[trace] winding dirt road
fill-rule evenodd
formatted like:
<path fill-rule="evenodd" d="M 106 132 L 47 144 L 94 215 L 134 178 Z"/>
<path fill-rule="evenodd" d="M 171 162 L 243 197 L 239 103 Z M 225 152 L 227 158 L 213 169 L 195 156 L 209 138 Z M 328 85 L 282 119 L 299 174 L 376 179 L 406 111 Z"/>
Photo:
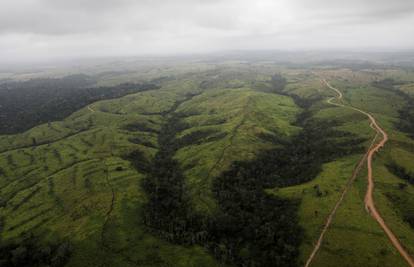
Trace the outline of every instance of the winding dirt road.
<path fill-rule="evenodd" d="M 322 229 L 321 233 L 311 253 L 306 262 L 305 267 L 309 267 L 311 263 L 315 257 L 321 246 L 325 235 L 330 226 L 335 215 L 339 207 L 343 201 L 346 195 L 356 178 L 358 174 L 362 168 L 364 163 L 368 156 L 370 150 L 374 144 L 377 138 L 378 132 L 373 139 L 368 149 L 364 155 L 359 161 L 353 171 L 351 176 L 348 180 L 347 183 L 342 192 L 334 207 L 329 214 Z M 341 103 L 337 103 L 331 102 L 336 99 L 337 101 L 341 102 L 343 95 L 339 90 L 335 88 L 331 88 L 338 94 L 338 96 L 329 98 L 327 101 L 329 104 L 341 107 L 346 107 Z M 321 82 L 326 82 L 325 80 L 321 80 Z"/>
<path fill-rule="evenodd" d="M 389 228 L 375 206 L 375 203 L 373 198 L 374 184 L 372 168 L 372 160 L 374 153 L 378 152 L 380 148 L 382 148 L 388 140 L 388 135 L 378 124 L 373 116 L 369 113 L 360 109 L 350 106 L 346 106 L 341 103 L 334 103 L 332 102 L 335 98 L 340 102 L 342 101 L 343 96 L 340 90 L 332 86 L 324 79 L 320 80 L 329 88 L 337 93 L 338 96 L 330 98 L 327 102 L 333 105 L 349 108 L 361 113 L 368 117 L 370 121 L 370 126 L 376 131 L 376 135 L 373 139 L 371 144 L 367 152 L 359 162 L 340 197 L 333 209 L 329 215 L 317 242 L 305 265 L 305 267 L 309 266 L 320 248 L 325 234 L 329 227 L 336 212 L 348 190 L 352 184 L 361 168 L 365 160 L 367 160 L 367 164 L 368 176 L 367 174 L 368 184 L 367 191 L 365 197 L 365 207 L 368 213 L 376 220 L 391 242 L 401 255 L 405 259 L 409 266 L 414 267 L 414 260 L 402 245 L 398 239 Z M 382 137 L 381 141 L 375 144 L 376 139 L 380 134 Z"/>

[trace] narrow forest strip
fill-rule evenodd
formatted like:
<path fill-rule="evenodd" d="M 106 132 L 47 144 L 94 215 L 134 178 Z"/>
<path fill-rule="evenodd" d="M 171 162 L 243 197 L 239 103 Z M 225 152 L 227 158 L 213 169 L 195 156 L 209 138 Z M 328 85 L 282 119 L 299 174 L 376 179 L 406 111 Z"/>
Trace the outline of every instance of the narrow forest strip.
<path fill-rule="evenodd" d="M 158 136 L 158 143 L 159 149 L 151 163 L 144 163 L 149 166 L 141 170 L 147 173 L 147 177 L 143 181 L 142 185 L 148 197 L 148 201 L 144 208 L 144 224 L 155 234 L 171 242 L 180 243 L 192 244 L 200 240 L 203 236 L 198 229 L 200 224 L 200 218 L 195 215 L 192 211 L 191 200 L 185 184 L 185 178 L 180 164 L 173 158 L 180 145 L 176 137 L 177 133 L 189 127 L 182 120 L 182 115 L 176 112 L 177 108 L 183 103 L 199 94 L 187 94 L 184 99 L 177 101 L 170 109 L 162 114 L 166 121 L 162 126 Z M 137 159 L 139 161 L 143 161 L 142 157 L 138 154 L 130 158 L 133 162 Z M 134 166 L 138 167 L 135 163 Z"/>

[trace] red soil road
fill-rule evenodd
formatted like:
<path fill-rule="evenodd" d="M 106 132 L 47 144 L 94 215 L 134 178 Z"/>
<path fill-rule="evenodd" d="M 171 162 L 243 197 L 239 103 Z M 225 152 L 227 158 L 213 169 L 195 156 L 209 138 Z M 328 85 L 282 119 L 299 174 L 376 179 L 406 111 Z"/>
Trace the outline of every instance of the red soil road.
<path fill-rule="evenodd" d="M 370 150 L 374 144 L 377 138 L 378 132 L 373 139 L 370 146 L 364 155 L 360 160 L 354 169 L 352 175 L 349 179 L 334 207 L 330 213 L 327 218 L 317 241 L 311 253 L 306 262 L 305 267 L 309 267 L 320 248 L 322 244 L 325 235 L 330 226 L 335 215 L 339 207 L 343 201 L 349 189 L 355 180 L 358 174 L 362 168 L 364 163 L 368 156 Z M 342 97 L 342 93 L 336 89 L 332 89 L 337 92 L 338 96 L 328 99 L 327 103 L 331 104 L 336 106 L 345 107 L 343 104 L 331 102 L 335 99 L 341 101 Z"/>
<path fill-rule="evenodd" d="M 414 267 L 414 261 L 410 254 L 408 253 L 395 235 L 389 228 L 375 206 L 375 203 L 373 198 L 374 184 L 373 174 L 372 167 L 372 160 L 374 153 L 378 152 L 380 148 L 382 148 L 388 140 L 388 136 L 386 132 L 380 127 L 373 116 L 369 113 L 360 109 L 349 106 L 345 106 L 366 115 L 369 119 L 372 128 L 376 131 L 377 135 L 382 135 L 381 141 L 370 147 L 366 155 L 368 175 L 367 177 L 368 181 L 368 185 L 367 190 L 365 197 L 365 207 L 368 213 L 376 220 L 387 236 L 391 242 L 401 255 L 406 261 L 409 266 Z M 316 245 L 305 266 L 309 266 L 311 262 L 319 248 L 323 238 L 324 230 L 325 233 L 329 225 L 325 224 L 324 229 Z M 342 93 L 336 88 L 332 86 L 324 79 L 322 80 L 326 85 L 327 87 L 335 91 L 338 95 L 337 99 L 340 100 L 342 99 Z M 329 218 L 334 216 L 336 210 L 336 206 L 329 216 L 327 223 L 331 224 Z M 331 103 L 332 97 L 328 102 L 335 105 L 343 106 L 345 105 L 339 104 Z M 343 197 L 341 196 L 340 202 L 341 200 Z"/>

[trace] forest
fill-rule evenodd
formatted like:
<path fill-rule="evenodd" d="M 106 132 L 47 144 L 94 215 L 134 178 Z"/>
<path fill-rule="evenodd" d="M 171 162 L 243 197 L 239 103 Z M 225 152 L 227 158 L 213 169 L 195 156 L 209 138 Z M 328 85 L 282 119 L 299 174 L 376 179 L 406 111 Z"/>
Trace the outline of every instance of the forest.
<path fill-rule="evenodd" d="M 93 102 L 101 100 L 116 98 L 129 94 L 159 88 L 153 84 L 144 84 L 124 83 L 116 86 L 108 87 L 90 87 L 94 83 L 93 79 L 85 75 L 73 75 L 57 79 L 35 79 L 23 82 L 11 82 L 0 84 L 0 134 L 10 134 L 22 132 L 40 124 L 63 119 L 79 109 L 84 107 Z"/>
<path fill-rule="evenodd" d="M 19 267 L 23 266 L 28 267 L 46 266 L 55 267 L 60 267 L 66 264 L 71 254 L 72 249 L 70 243 L 66 241 L 60 241 L 51 243 L 43 244 L 37 238 L 30 234 L 23 236 L 19 242 L 14 241 L 2 242 L 0 244 L 0 267 Z"/>

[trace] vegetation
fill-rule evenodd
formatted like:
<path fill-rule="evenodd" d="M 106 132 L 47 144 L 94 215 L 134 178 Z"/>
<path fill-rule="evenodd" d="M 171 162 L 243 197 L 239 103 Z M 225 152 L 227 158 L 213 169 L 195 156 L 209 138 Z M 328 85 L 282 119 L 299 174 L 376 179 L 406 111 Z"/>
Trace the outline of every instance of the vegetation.
<path fill-rule="evenodd" d="M 412 168 L 413 157 L 410 140 L 396 128 L 395 122 L 399 119 L 398 110 L 405 101 L 398 93 L 385 89 L 370 87 L 372 80 L 388 76 L 403 77 L 405 85 L 410 74 L 402 76 L 400 72 L 380 72 L 373 71 L 357 72 L 345 69 L 335 70 L 318 71 L 319 75 L 325 78 L 334 86 L 341 89 L 346 104 L 365 110 L 373 114 L 380 124 L 389 134 L 390 140 L 380 152 L 375 155 L 374 162 L 375 198 L 377 207 L 391 228 L 411 251 L 413 246 L 411 240 L 412 230 L 404 218 L 409 214 L 413 202 L 412 193 L 412 186 L 408 184 L 404 189 L 400 189 L 401 180 L 388 172 L 385 166 L 388 162 L 397 161 L 404 166 Z M 395 250 L 389 247 L 389 241 L 375 222 L 364 209 L 364 197 L 366 190 L 366 173 L 363 168 L 347 193 L 332 222 L 331 226 L 327 232 L 321 248 L 312 264 L 314 266 L 397 266 L 405 264 L 403 259 L 394 256 Z M 301 247 L 301 257 L 300 261 L 303 265 L 313 248 L 314 243 L 319 236 L 321 228 L 351 176 L 357 162 L 363 157 L 362 153 L 338 158 L 322 165 L 322 171 L 312 181 L 294 186 L 270 190 L 274 195 L 302 200 L 299 207 L 299 224 L 304 228 L 305 234 Z M 334 107 L 320 102 L 310 108 L 316 118 L 321 119 L 335 120 L 335 129 L 351 133 L 365 140 L 364 146 L 368 147 L 374 135 L 366 118 L 347 108 Z M 296 81 L 296 76 L 292 76 L 291 81 L 286 88 L 287 92 L 311 97 L 321 95 L 327 99 L 335 93 L 325 87 L 320 87 L 319 77 L 315 77 L 307 82 Z M 389 197 L 389 193 L 403 200 L 398 208 Z"/>
<path fill-rule="evenodd" d="M 69 242 L 65 242 L 46 244 L 40 244 L 39 241 L 33 236 L 31 235 L 16 243 L 10 242 L 3 242 L 0 246 L 0 266 L 8 267 L 33 266 L 49 266 L 54 267 L 65 266 L 70 256 L 72 248 Z"/>
<path fill-rule="evenodd" d="M 366 118 L 349 109 L 327 105 L 326 100 L 333 95 L 310 70 L 298 65 L 293 68 L 266 63 L 241 64 L 232 62 L 217 65 L 199 63 L 170 67 L 149 68 L 142 72 L 103 73 L 93 77 L 83 76 L 4 83 L 2 87 L 30 90 L 58 91 L 66 94 L 51 93 L 51 103 L 46 102 L 43 93 L 38 98 L 30 93 L 34 103 L 41 103 L 55 119 L 42 115 L 42 120 L 35 120 L 25 133 L 0 135 L 0 227 L 2 264 L 8 266 L 187 266 L 292 266 L 303 265 L 329 213 L 374 135 Z M 390 134 L 390 141 L 374 158 L 375 197 L 377 206 L 386 221 L 410 251 L 414 251 L 413 211 L 414 203 L 414 186 L 409 182 L 414 168 L 414 142 L 396 127 L 400 116 L 401 103 L 409 103 L 398 91 L 408 92 L 410 81 L 414 80 L 412 73 L 396 70 L 341 69 L 326 67 L 312 70 L 342 90 L 346 103 L 370 111 Z M 363 199 L 366 188 L 365 173 L 361 171 L 339 209 L 312 266 L 402 266 L 403 262 L 379 227 L 364 210 Z M 371 82 L 385 80 L 393 76 L 392 91 L 388 81 L 383 87 Z M 62 96 L 71 101 L 67 106 L 62 104 Z M 78 98 L 85 92 L 91 93 L 83 100 Z M 157 85 L 138 83 L 146 80 Z M 59 105 L 65 108 L 55 113 Z"/>
<path fill-rule="evenodd" d="M 278 94 L 287 95 L 287 94 L 284 90 L 287 83 L 287 81 L 285 77 L 279 73 L 272 75 L 269 83 L 261 83 L 257 85 L 256 84 L 256 89 L 257 89 L 264 92 L 270 93 L 274 93 Z"/>
<path fill-rule="evenodd" d="M 405 83 L 398 82 L 391 78 L 387 78 L 382 80 L 373 82 L 373 85 L 380 88 L 393 91 L 406 100 L 406 103 L 398 110 L 399 114 L 399 121 L 397 127 L 400 131 L 408 133 L 414 139 L 414 98 L 410 95 L 401 90 L 395 88 L 395 87 Z"/>
<path fill-rule="evenodd" d="M 411 184 L 414 184 L 414 173 L 410 172 L 405 168 L 399 165 L 395 162 L 392 162 L 386 165 L 389 171 L 398 177 L 406 181 Z"/>
<path fill-rule="evenodd" d="M 403 219 L 414 229 L 414 211 L 411 205 L 409 194 L 405 189 L 409 186 L 405 183 L 398 183 L 398 188 L 401 192 L 398 194 L 394 192 L 387 192 L 386 195 L 387 197 L 393 204 L 402 215 Z M 399 178 L 400 178 L 412 185 L 414 184 L 414 174 L 402 166 L 398 165 L 396 162 L 392 162 L 386 165 L 387 169 L 393 174 Z"/>
<path fill-rule="evenodd" d="M 211 238 L 210 247 L 215 256 L 227 262 L 234 263 L 238 266 L 268 266 L 274 264 L 280 266 L 297 266 L 298 247 L 302 239 L 302 232 L 297 223 L 296 206 L 295 202 L 267 195 L 264 190 L 266 185 L 265 181 L 252 163 L 235 162 L 231 169 L 216 179 L 213 190 L 218 200 L 220 209 L 213 219 L 210 231 Z"/>
<path fill-rule="evenodd" d="M 389 193 L 387 193 L 386 196 L 390 201 L 396 209 L 402 216 L 403 220 L 406 222 L 414 229 L 414 211 L 412 207 L 410 206 L 411 202 L 409 198 L 405 195 Z"/>
<path fill-rule="evenodd" d="M 140 84 L 126 83 L 111 87 L 84 87 L 91 84 L 91 78 L 83 75 L 75 75 L 59 79 L 38 79 L 25 82 L 17 82 L 0 84 L 0 124 L 0 133 L 5 134 L 18 133 L 29 129 L 39 124 L 52 121 L 61 120 L 77 110 L 95 101 L 121 97 L 125 95 L 138 92 L 158 88 L 154 85 L 150 84 Z M 37 141 L 33 139 L 34 145 Z"/>
<path fill-rule="evenodd" d="M 159 235 L 169 241 L 184 244 L 200 244 L 207 247 L 213 252 L 214 256 L 226 262 L 238 265 L 257 266 L 266 266 L 272 263 L 276 263 L 284 266 L 296 266 L 295 260 L 300 239 L 300 230 L 295 223 L 295 204 L 289 201 L 268 196 L 264 190 L 264 183 L 258 173 L 247 173 L 255 165 L 237 163 L 233 166 L 231 171 L 226 172 L 215 181 L 213 189 L 219 204 L 219 211 L 211 218 L 195 213 L 191 208 L 191 201 L 186 189 L 185 179 L 178 162 L 172 158 L 181 143 L 190 144 L 204 135 L 197 132 L 190 135 L 186 135 L 181 139 L 186 141 L 177 142 L 175 137 L 178 132 L 184 130 L 187 126 L 181 122 L 179 114 L 172 113 L 161 130 L 159 137 L 160 150 L 155 156 L 150 173 L 144 181 L 143 186 L 149 197 L 148 203 L 145 208 L 145 223 Z M 238 173 L 246 173 L 247 176 L 239 176 Z M 243 166 L 246 170 L 238 170 Z"/>
<path fill-rule="evenodd" d="M 172 157 L 180 147 L 209 141 L 208 137 L 216 132 L 211 130 L 190 132 L 177 140 L 176 135 L 189 127 L 182 120 L 183 115 L 171 110 L 167 116 L 167 121 L 161 129 L 158 141 L 160 148 L 154 158 L 151 168 L 143 185 L 149 199 L 145 209 L 145 223 L 157 234 L 167 240 L 182 244 L 200 244 L 209 248 L 217 258 L 225 262 L 250 266 L 267 266 L 271 263 L 286 266 L 295 266 L 301 237 L 301 231 L 296 222 L 297 202 L 268 195 L 264 190 L 269 187 L 294 185 L 310 180 L 320 172 L 322 163 L 349 154 L 359 152 L 364 149 L 358 146 L 365 140 L 352 138 L 352 134 L 333 130 L 321 121 L 310 120 L 311 113 L 306 110 L 298 118 L 298 123 L 303 124 L 303 130 L 282 148 L 272 149 L 259 154 L 255 160 L 250 162 L 236 162 L 226 171 L 214 180 L 212 189 L 218 203 L 218 210 L 209 218 L 192 210 L 191 201 L 185 181 L 185 177 L 178 162 Z M 296 96 L 297 101 L 308 107 L 312 105 Z M 350 138 L 339 142 L 333 142 L 334 137 Z M 135 166 L 145 166 L 137 160 L 132 159 Z M 321 134 L 328 139 L 320 139 Z"/>
<path fill-rule="evenodd" d="M 189 196 L 185 186 L 185 179 L 179 163 L 173 157 L 180 144 L 175 138 L 176 133 L 185 129 L 186 125 L 182 123 L 179 116 L 174 113 L 179 104 L 177 103 L 168 115 L 167 121 L 162 127 L 158 139 L 159 149 L 153 160 L 150 170 L 147 177 L 143 183 L 143 187 L 148 196 L 148 202 L 145 206 L 144 222 L 161 236 L 169 241 L 185 244 L 193 244 L 197 242 L 196 238 L 203 238 L 196 234 L 199 226 L 196 217 L 191 211 L 191 205 Z M 194 96 L 189 95 L 183 102 Z"/>

